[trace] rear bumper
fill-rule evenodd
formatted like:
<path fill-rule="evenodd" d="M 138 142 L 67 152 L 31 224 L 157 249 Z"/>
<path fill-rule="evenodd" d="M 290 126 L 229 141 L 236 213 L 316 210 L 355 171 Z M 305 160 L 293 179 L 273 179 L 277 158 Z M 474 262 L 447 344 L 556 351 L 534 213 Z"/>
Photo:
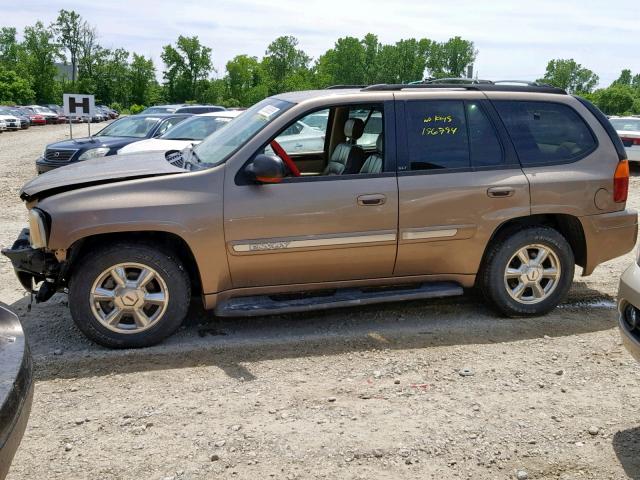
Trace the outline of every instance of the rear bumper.
<path fill-rule="evenodd" d="M 579 218 L 583 228 L 586 242 L 586 261 L 583 271 L 583 275 L 590 275 L 599 264 L 627 253 L 633 249 L 637 240 L 638 226 L 638 213 L 634 210 L 629 209 L 621 211 Z"/>
<path fill-rule="evenodd" d="M 634 262 L 623 274 L 620 280 L 618 296 L 619 326 L 623 342 L 627 350 L 633 355 L 636 360 L 640 361 L 640 327 L 633 328 L 629 322 L 627 316 L 636 313 L 627 309 L 634 308 L 640 313 L 640 267 Z"/>
<path fill-rule="evenodd" d="M 1 367 L 0 372 L 0 479 L 4 479 L 7 474 L 16 451 L 24 434 L 31 408 L 33 393 L 33 368 L 30 354 L 21 325 L 17 317 L 4 306 L 0 305 L 0 363 Z"/>
<path fill-rule="evenodd" d="M 628 160 L 634 162 L 640 162 L 640 145 L 636 145 L 629 147 L 625 147 L 625 152 L 626 150 Z"/>

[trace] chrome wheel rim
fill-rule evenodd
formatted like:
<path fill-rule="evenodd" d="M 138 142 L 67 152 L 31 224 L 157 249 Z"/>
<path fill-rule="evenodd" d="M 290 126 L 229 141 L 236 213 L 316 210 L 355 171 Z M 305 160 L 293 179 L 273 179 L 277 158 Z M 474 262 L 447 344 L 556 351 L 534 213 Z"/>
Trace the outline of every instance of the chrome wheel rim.
<path fill-rule="evenodd" d="M 168 306 L 169 294 L 168 289 L 164 280 L 154 269 L 146 265 L 138 263 L 120 263 L 109 268 L 102 272 L 93 283 L 90 294 L 91 310 L 97 320 L 106 328 L 114 332 L 127 334 L 138 333 L 147 330 L 157 323 L 164 315 Z"/>
<path fill-rule="evenodd" d="M 535 304 L 543 301 L 551 295 L 557 287 L 561 273 L 561 266 L 557 255 L 550 247 L 539 244 L 532 244 L 519 249 L 511 258 L 507 264 L 504 275 L 504 284 L 511 298 L 522 304 Z"/>

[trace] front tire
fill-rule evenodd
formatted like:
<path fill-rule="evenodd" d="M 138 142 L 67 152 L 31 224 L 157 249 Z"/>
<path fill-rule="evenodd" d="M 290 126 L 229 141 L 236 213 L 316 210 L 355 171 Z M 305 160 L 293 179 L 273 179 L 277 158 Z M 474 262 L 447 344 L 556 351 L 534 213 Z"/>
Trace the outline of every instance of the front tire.
<path fill-rule="evenodd" d="M 114 245 L 93 250 L 79 260 L 70 279 L 69 302 L 72 318 L 78 327 L 88 338 L 101 345 L 112 348 L 135 348 L 151 346 L 158 343 L 176 331 L 182 323 L 188 311 L 190 296 L 190 281 L 182 263 L 170 254 L 144 244 L 119 243 Z"/>
<path fill-rule="evenodd" d="M 573 280 L 575 265 L 573 251 L 565 238 L 553 228 L 540 226 L 526 228 L 505 234 L 494 239 L 493 244 L 489 246 L 483 266 L 479 276 L 479 285 L 488 303 L 501 314 L 511 317 L 522 317 L 543 315 L 552 310 L 565 299 Z"/>

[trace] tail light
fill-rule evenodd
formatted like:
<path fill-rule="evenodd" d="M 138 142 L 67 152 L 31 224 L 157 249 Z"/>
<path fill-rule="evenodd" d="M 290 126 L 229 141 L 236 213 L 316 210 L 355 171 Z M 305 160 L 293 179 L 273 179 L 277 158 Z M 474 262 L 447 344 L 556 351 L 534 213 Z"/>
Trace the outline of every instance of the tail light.
<path fill-rule="evenodd" d="M 629 166 L 627 159 L 618 162 L 614 175 L 613 184 L 613 198 L 615 203 L 622 203 L 626 202 L 628 196 L 629 178 Z"/>
<path fill-rule="evenodd" d="M 636 145 L 640 145 L 640 137 L 636 138 L 628 137 L 621 137 L 621 139 L 625 147 L 630 147 Z"/>

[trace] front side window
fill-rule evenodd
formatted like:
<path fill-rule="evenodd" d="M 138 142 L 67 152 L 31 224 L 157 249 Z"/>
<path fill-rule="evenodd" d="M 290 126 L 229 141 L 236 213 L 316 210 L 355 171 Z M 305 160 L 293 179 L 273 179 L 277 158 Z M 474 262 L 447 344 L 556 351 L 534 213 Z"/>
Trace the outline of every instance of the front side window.
<path fill-rule="evenodd" d="M 583 157 L 595 148 L 597 144 L 590 130 L 581 117 L 570 107 L 561 103 L 524 101 L 494 101 L 495 106 L 512 139 L 521 163 L 525 166 L 551 164 L 560 162 L 573 161 Z"/>
<path fill-rule="evenodd" d="M 323 152 L 325 143 L 325 133 L 327 128 L 328 114 L 328 110 L 324 110 L 310 114 L 299 119 L 290 125 L 277 136 L 274 140 L 289 154 L 295 154 L 316 153 Z M 264 152 L 268 154 L 273 154 L 272 148 L 267 147 Z M 314 127 L 310 123 L 315 125 Z"/>
<path fill-rule="evenodd" d="M 466 168 L 470 166 L 469 142 L 463 101 L 443 100 L 441 101 L 407 101 L 405 105 L 406 117 L 405 115 L 410 170 L 428 170 Z"/>
<path fill-rule="evenodd" d="M 207 166 L 214 166 L 223 162 L 246 142 L 293 105 L 289 102 L 275 98 L 268 98 L 251 107 L 228 123 L 228 128 L 220 129 L 213 133 L 194 149 L 200 162 Z"/>
<path fill-rule="evenodd" d="M 129 116 L 116 121 L 106 127 L 96 134 L 96 136 L 109 136 L 120 137 L 145 138 L 149 133 L 157 124 L 161 118 L 155 117 L 149 117 Z"/>
<path fill-rule="evenodd" d="M 157 137 L 162 135 L 173 127 L 182 122 L 186 117 L 174 117 L 166 120 L 162 122 L 154 136 Z"/>

